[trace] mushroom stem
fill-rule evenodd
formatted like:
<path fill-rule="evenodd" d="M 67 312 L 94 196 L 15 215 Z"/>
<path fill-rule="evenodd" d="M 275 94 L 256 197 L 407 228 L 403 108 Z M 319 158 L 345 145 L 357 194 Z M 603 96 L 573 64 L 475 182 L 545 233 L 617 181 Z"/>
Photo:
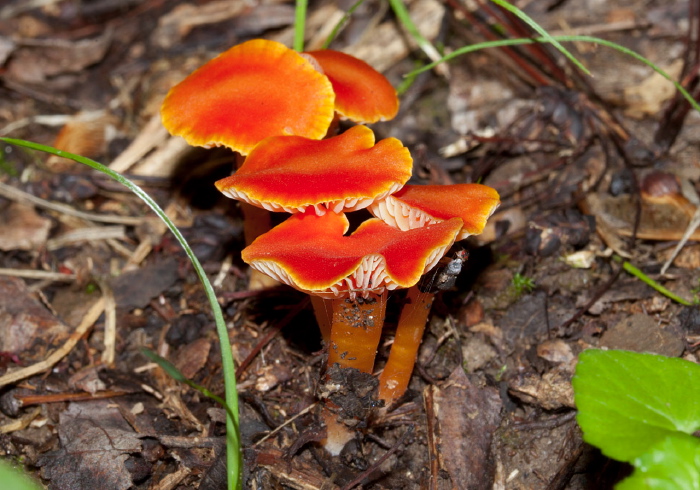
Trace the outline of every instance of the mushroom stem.
<path fill-rule="evenodd" d="M 326 429 L 326 438 L 322 443 L 325 449 L 333 456 L 338 456 L 346 444 L 355 437 L 355 431 L 349 428 L 339 420 L 337 414 L 327 406 L 323 406 L 321 411 L 321 415 Z"/>
<path fill-rule="evenodd" d="M 330 299 L 332 310 L 332 318 L 328 361 L 326 365 L 330 367 L 337 363 L 343 368 L 354 368 L 366 373 L 372 372 L 384 320 L 386 305 L 386 291 L 380 295 L 372 295 L 367 298 L 345 299 Z"/>
<path fill-rule="evenodd" d="M 367 298 L 345 299 L 331 299 L 332 314 L 332 324 L 330 333 L 329 354 L 327 364 L 329 368 L 337 364 L 342 368 L 353 368 L 365 373 L 372 373 L 375 358 L 384 320 L 386 305 L 386 292 L 379 295 L 372 295 Z M 355 431 L 346 425 L 342 420 L 353 417 L 329 400 L 322 409 L 322 415 L 327 431 L 327 437 L 323 444 L 326 450 L 333 455 L 338 455 L 346 444 L 354 437 Z"/>
<path fill-rule="evenodd" d="M 330 342 L 331 332 L 331 317 L 330 306 L 327 301 L 320 297 L 315 295 L 310 295 L 311 302 L 320 332 L 324 343 Z"/>
<path fill-rule="evenodd" d="M 379 379 L 379 399 L 385 401 L 385 407 L 389 407 L 399 399 L 405 392 L 409 383 L 427 320 L 434 297 L 433 293 L 421 293 L 417 285 L 410 288 L 407 293 L 406 304 L 403 308 L 400 316 L 394 340 L 386 365 Z"/>

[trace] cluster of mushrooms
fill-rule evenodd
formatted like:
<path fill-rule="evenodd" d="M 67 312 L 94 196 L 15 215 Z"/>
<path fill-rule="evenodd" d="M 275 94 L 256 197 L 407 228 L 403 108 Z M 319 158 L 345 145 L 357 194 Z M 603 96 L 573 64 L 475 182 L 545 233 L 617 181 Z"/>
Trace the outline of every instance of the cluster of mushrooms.
<path fill-rule="evenodd" d="M 322 417 L 327 428 L 324 447 L 336 455 L 353 436 L 357 417 L 334 399 L 330 373 L 351 368 L 371 377 L 382 328 L 388 291 L 409 288 L 388 360 L 379 378 L 378 393 L 372 394 L 375 405 L 388 407 L 397 402 L 407 389 L 433 297 L 416 287 L 423 275 L 434 267 L 456 241 L 481 232 L 500 201 L 496 190 L 480 184 L 433 185 L 406 185 L 412 174 L 413 163 L 408 149 L 394 137 L 375 142 L 374 132 L 363 124 L 394 118 L 399 106 L 396 91 L 384 77 L 366 63 L 342 52 L 327 50 L 298 53 L 277 42 L 259 39 L 238 44 L 199 68 L 169 92 L 160 110 L 165 128 L 196 146 L 227 146 L 240 155 L 235 174 L 215 183 L 220 192 L 241 202 L 244 214 L 247 245 L 241 256 L 250 267 L 310 295 L 328 352 Z M 349 223 L 346 213 L 366 208 L 373 215 L 348 236 Z M 269 211 L 291 213 L 287 220 L 270 229 Z M 337 134 L 339 117 L 359 124 Z"/>

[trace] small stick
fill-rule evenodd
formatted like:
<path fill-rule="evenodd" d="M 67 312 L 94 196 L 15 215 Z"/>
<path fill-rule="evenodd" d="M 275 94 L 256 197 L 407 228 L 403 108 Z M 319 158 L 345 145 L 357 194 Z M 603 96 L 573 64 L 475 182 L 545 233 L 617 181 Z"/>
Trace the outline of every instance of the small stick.
<path fill-rule="evenodd" d="M 130 394 L 124 391 L 116 391 L 108 390 L 93 394 L 88 392 L 72 393 L 56 393 L 48 394 L 26 395 L 13 395 L 20 407 L 24 407 L 32 405 L 38 405 L 48 403 L 54 403 L 70 401 L 85 401 L 101 399 L 107 399 Z"/>
<path fill-rule="evenodd" d="M 284 422 L 267 434 L 260 440 L 253 444 L 253 447 L 258 446 L 266 440 L 271 437 L 298 418 L 312 410 L 319 402 L 314 402 L 295 415 Z"/>
<path fill-rule="evenodd" d="M 307 297 L 298 304 L 273 328 L 272 328 L 250 353 L 247 358 L 242 361 L 236 371 L 236 379 L 240 380 L 242 375 L 253 360 L 262 349 L 269 342 L 295 317 L 307 306 L 309 299 Z"/>
<path fill-rule="evenodd" d="M 4 434 L 13 432 L 21 430 L 29 426 L 29 425 L 41 412 L 41 407 L 37 407 L 27 414 L 19 418 L 15 419 L 8 423 L 4 425 L 0 426 L 0 434 Z"/>
<path fill-rule="evenodd" d="M 105 298 L 101 297 L 88 311 L 75 331 L 66 341 L 61 347 L 56 350 L 44 360 L 30 366 L 18 370 L 12 371 L 0 377 L 0 387 L 34 375 L 44 371 L 52 367 L 68 354 L 83 336 L 93 325 L 101 315 L 105 309 Z"/>
<path fill-rule="evenodd" d="M 110 366 L 114 363 L 115 359 L 117 329 L 116 314 L 116 304 L 113 292 L 109 285 L 106 281 L 100 281 L 100 288 L 103 293 L 105 313 L 104 338 L 104 350 L 102 354 L 102 360 L 103 364 Z"/>
<path fill-rule="evenodd" d="M 30 279 L 47 280 L 61 282 L 71 282 L 76 280 L 76 274 L 71 274 L 48 271 L 24 269 L 8 268 L 0 268 L 0 275 L 5 276 L 22 277 L 20 278 Z"/>
<path fill-rule="evenodd" d="M 437 490 L 437 486 L 439 470 L 439 462 L 440 458 L 435 423 L 437 419 L 435 414 L 434 403 L 434 397 L 435 385 L 428 385 L 424 391 L 424 402 L 426 414 L 426 423 L 428 444 L 430 473 L 429 490 Z"/>
<path fill-rule="evenodd" d="M 111 223 L 127 225 L 137 225 L 154 218 L 140 217 L 130 217 L 83 212 L 66 205 L 45 200 L 4 183 L 0 182 L 0 196 L 4 197 L 11 200 L 23 203 L 30 203 L 46 209 L 48 209 L 87 220 L 106 223 Z"/>

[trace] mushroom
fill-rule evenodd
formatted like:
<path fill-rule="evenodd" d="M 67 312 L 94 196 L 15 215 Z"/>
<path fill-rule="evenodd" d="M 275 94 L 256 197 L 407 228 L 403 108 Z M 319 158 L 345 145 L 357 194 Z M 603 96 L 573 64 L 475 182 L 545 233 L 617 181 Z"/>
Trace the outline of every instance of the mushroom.
<path fill-rule="evenodd" d="M 395 138 L 385 139 L 375 144 L 374 134 L 366 126 L 356 126 L 337 136 L 319 141 L 293 136 L 279 136 L 264 140 L 249 154 L 245 162 L 234 175 L 218 181 L 215 186 L 225 195 L 271 211 L 302 212 L 310 207 L 319 215 L 329 210 L 336 213 L 361 209 L 372 202 L 398 190 L 410 178 L 412 170 L 412 159 L 408 150 Z M 330 341 L 330 313 L 320 299 L 312 295 L 313 309 L 324 340 Z"/>
<path fill-rule="evenodd" d="M 470 184 L 436 185 L 406 185 L 400 190 L 382 200 L 378 200 L 371 204 L 368 209 L 372 214 L 398 229 L 407 230 L 421 227 L 427 224 L 435 223 L 455 217 L 460 217 L 464 223 L 463 228 L 459 235 L 458 240 L 464 239 L 471 235 L 482 233 L 488 219 L 500 204 L 500 198 L 496 190 L 485 185 L 468 183 Z"/>
<path fill-rule="evenodd" d="M 224 52 L 202 66 L 170 90 L 163 103 L 161 113 L 164 126 L 174 135 L 183 137 L 190 144 L 196 146 L 226 146 L 246 156 L 257 143 L 268 137 L 279 135 L 295 135 L 315 139 L 323 139 L 334 116 L 334 91 L 327 77 L 317 71 L 309 60 L 278 42 L 256 38 L 235 46 Z"/>
<path fill-rule="evenodd" d="M 319 215 L 329 211 L 337 213 L 365 208 L 378 199 L 382 199 L 401 188 L 412 175 L 412 159 L 408 150 L 396 138 L 388 138 L 375 143 L 374 133 L 366 126 L 355 126 L 340 135 L 320 141 L 294 136 L 281 136 L 268 138 L 256 146 L 236 173 L 217 182 L 216 187 L 226 195 L 272 211 L 303 212 L 310 207 Z"/>
<path fill-rule="evenodd" d="M 335 109 L 340 115 L 357 123 L 373 123 L 379 121 L 389 120 L 395 117 L 399 108 L 399 102 L 396 90 L 384 76 L 364 61 L 339 51 L 331 50 L 319 50 L 302 53 L 315 60 L 332 84 L 335 95 Z"/>
<path fill-rule="evenodd" d="M 496 190 L 482 184 L 456 184 L 454 185 L 406 185 L 398 192 L 372 204 L 368 208 L 370 212 L 392 226 L 402 230 L 413 230 L 443 222 L 458 217 L 463 221 L 463 225 L 457 236 L 457 241 L 482 232 L 488 219 L 500 204 L 500 199 Z M 422 293 L 417 285 L 410 288 L 407 293 L 406 304 L 401 313 L 389 357 L 380 378 L 379 398 L 385 401 L 387 407 L 391 406 L 405 393 L 411 376 L 429 312 L 437 289 L 433 288 Z M 461 256 L 451 263 L 454 270 L 447 270 L 448 275 L 458 273 L 465 256 Z"/>
<path fill-rule="evenodd" d="M 232 47 L 199 68 L 170 90 L 161 107 L 162 122 L 171 134 L 183 137 L 190 145 L 207 147 L 226 146 L 239 153 L 236 166 L 241 165 L 245 157 L 257 143 L 266 138 L 279 135 L 294 135 L 315 139 L 323 139 L 334 119 L 334 105 L 335 97 L 331 83 L 307 58 L 278 42 L 261 39 L 255 39 Z M 247 244 L 270 228 L 270 217 L 268 212 L 241 202 L 241 209 L 244 219 L 244 233 Z M 269 286 L 262 277 L 252 275 L 250 282 L 251 289 Z"/>
<path fill-rule="evenodd" d="M 331 368 L 337 364 L 341 368 L 352 368 L 371 374 L 383 324 L 387 291 L 414 286 L 424 273 L 434 266 L 453 243 L 462 226 L 462 219 L 456 218 L 405 232 L 390 226 L 375 218 L 365 221 L 350 236 L 345 236 L 349 226 L 346 215 L 330 212 L 318 216 L 310 210 L 296 214 L 260 237 L 242 251 L 242 259 L 253 268 L 295 288 L 326 299 L 332 314 L 327 366 Z M 353 433 L 342 426 L 336 415 L 325 413 L 324 417 L 329 430 L 325 446 L 332 454 L 338 454 Z M 328 406 L 331 413 L 337 408 L 331 402 Z"/>

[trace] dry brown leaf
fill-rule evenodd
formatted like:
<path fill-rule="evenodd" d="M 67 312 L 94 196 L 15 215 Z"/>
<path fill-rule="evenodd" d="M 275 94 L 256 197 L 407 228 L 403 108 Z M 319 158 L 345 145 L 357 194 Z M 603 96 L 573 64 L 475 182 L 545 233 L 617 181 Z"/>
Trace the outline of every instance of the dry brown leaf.
<path fill-rule="evenodd" d="M 0 276 L 0 334 L 0 351 L 18 353 L 23 361 L 31 361 L 43 359 L 49 349 L 62 343 L 69 335 L 69 327 L 60 321 L 52 314 L 31 294 L 22 280 L 4 276 Z"/>
<path fill-rule="evenodd" d="M 130 453 L 140 453 L 142 446 L 136 434 L 123 418 L 118 409 L 106 401 L 95 401 L 83 403 L 73 403 L 60 416 L 60 424 L 58 429 L 61 449 L 44 454 L 38 463 L 42 468 L 42 476 L 50 480 L 52 489 L 91 490 L 97 488 L 107 488 L 117 490 L 126 490 L 133 485 L 130 473 L 125 465 Z"/>
<path fill-rule="evenodd" d="M 51 226 L 51 220 L 43 217 L 36 213 L 34 207 L 17 203 L 11 203 L 9 206 L 0 212 L 0 250 L 6 251 L 17 250 L 38 250 L 46 244 Z"/>
<path fill-rule="evenodd" d="M 484 489 L 491 488 L 495 466 L 490 451 L 493 434 L 500 424 L 502 403 L 498 390 L 493 387 L 481 385 L 476 377 L 468 377 L 462 368 L 458 366 L 449 377 L 445 386 L 440 388 L 428 387 L 433 390 L 434 409 L 438 424 L 438 445 L 444 466 L 451 478 L 454 489 Z"/>
<path fill-rule="evenodd" d="M 100 37 L 75 41 L 68 41 L 57 39 L 50 39 L 38 41 L 26 41 L 18 46 L 7 65 L 6 77 L 20 83 L 41 83 L 49 78 L 62 74 L 79 72 L 103 59 L 112 41 L 112 30 L 106 30 Z"/>

